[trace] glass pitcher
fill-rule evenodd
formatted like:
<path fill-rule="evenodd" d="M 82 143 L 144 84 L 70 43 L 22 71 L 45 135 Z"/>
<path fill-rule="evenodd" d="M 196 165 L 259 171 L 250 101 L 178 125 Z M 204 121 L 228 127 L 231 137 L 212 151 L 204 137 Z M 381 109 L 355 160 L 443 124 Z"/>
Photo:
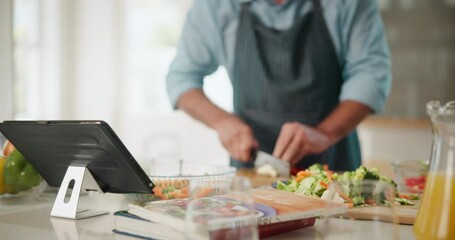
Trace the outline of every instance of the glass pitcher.
<path fill-rule="evenodd" d="M 432 101 L 427 104 L 427 112 L 430 116 L 433 129 L 434 136 L 430 162 L 430 168 L 422 200 L 414 227 L 414 233 L 417 239 L 455 239 L 455 101 L 452 101 L 443 106 L 437 101 Z"/>

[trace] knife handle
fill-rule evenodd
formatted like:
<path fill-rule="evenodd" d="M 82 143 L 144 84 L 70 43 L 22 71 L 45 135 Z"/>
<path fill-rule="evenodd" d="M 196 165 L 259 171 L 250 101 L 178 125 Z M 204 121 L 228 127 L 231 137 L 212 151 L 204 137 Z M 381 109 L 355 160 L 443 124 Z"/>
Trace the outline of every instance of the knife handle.
<path fill-rule="evenodd" d="M 253 149 L 251 150 L 250 161 L 254 161 L 253 162 L 256 160 L 257 156 L 258 149 L 257 151 L 257 149 Z"/>

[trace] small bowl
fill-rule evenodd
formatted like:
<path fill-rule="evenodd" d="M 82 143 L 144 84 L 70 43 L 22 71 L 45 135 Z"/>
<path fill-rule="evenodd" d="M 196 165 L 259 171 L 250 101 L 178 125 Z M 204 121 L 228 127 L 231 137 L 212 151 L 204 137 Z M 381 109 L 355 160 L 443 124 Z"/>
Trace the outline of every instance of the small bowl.
<path fill-rule="evenodd" d="M 129 195 L 132 200 L 141 202 L 148 201 L 163 200 L 185 198 L 189 197 L 189 185 L 191 180 L 215 180 L 219 178 L 234 178 L 236 174 L 236 168 L 227 166 L 219 166 L 203 164 L 187 163 L 172 163 L 170 164 L 163 164 L 144 167 L 155 186 L 153 190 L 155 194 L 131 194 Z"/>
<path fill-rule="evenodd" d="M 401 161 L 392 162 L 392 166 L 396 175 L 397 184 L 398 184 L 397 188 L 398 192 L 403 193 L 408 193 L 419 194 L 423 193 L 426 181 L 426 177 L 429 169 L 429 162 L 420 160 L 405 160 Z"/>

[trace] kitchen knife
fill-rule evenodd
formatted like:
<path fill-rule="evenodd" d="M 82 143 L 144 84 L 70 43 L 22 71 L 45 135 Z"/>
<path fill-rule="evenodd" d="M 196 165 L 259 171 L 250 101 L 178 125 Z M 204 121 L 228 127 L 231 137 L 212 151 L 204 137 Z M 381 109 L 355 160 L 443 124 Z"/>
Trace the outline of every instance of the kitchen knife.
<path fill-rule="evenodd" d="M 289 162 L 284 161 L 277 158 L 265 152 L 261 151 L 257 151 L 253 152 L 253 156 L 254 162 L 255 167 L 258 168 L 264 165 L 268 164 L 272 166 L 277 172 L 279 176 L 284 177 L 289 177 L 290 175 L 290 166 Z"/>

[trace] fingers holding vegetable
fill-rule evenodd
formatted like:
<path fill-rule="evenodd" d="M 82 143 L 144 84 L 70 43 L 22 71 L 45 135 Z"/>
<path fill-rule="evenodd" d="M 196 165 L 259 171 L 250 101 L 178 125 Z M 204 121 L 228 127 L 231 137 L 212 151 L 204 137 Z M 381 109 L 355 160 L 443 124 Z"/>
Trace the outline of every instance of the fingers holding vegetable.
<path fill-rule="evenodd" d="M 322 152 L 329 147 L 331 142 L 329 138 L 326 134 L 319 130 L 303 124 L 296 122 L 290 122 L 284 124 L 281 129 L 279 136 L 277 140 L 273 154 L 276 157 L 284 160 L 289 162 L 293 165 L 297 164 L 303 157 L 309 154 L 317 154 Z"/>

